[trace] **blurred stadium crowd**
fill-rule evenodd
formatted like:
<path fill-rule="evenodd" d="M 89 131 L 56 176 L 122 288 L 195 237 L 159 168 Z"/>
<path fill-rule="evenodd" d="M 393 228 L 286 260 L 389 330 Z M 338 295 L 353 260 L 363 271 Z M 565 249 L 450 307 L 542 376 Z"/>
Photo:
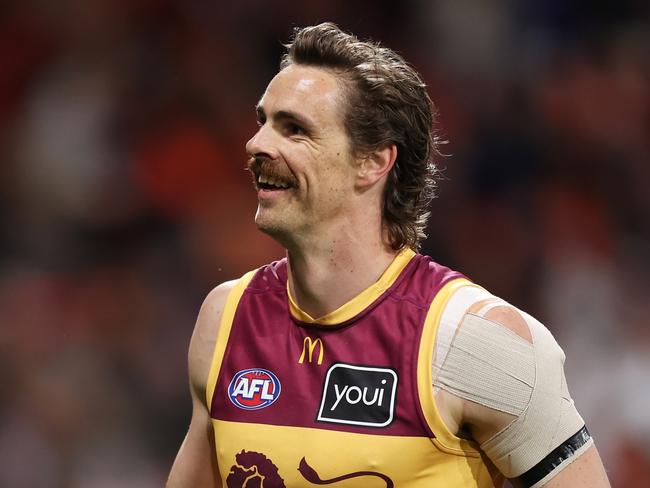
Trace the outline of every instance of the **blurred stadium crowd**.
<path fill-rule="evenodd" d="M 190 405 L 186 376 L 186 350 L 200 301 L 213 286 L 282 255 L 282 249 L 256 230 L 252 221 L 256 202 L 244 164 L 244 143 L 256 130 L 253 106 L 275 71 L 292 27 L 331 20 L 362 37 L 372 37 L 403 53 L 425 77 L 440 114 L 440 135 L 449 141 L 439 162 L 444 171 L 424 251 L 543 320 L 567 353 L 566 369 L 572 394 L 598 444 L 615 487 L 642 487 L 650 480 L 650 18 L 647 1 L 492 0 L 324 1 L 90 0 L 8 0 L 0 5 L 0 487 L 72 488 L 161 487 L 189 421 Z"/>

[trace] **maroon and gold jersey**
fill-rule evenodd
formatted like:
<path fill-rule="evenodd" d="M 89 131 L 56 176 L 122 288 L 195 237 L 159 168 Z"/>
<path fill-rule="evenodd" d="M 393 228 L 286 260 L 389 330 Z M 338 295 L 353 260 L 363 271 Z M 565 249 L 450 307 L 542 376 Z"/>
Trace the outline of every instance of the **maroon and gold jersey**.
<path fill-rule="evenodd" d="M 501 478 L 488 466 L 474 444 L 456 437 L 445 428 L 433 400 L 431 368 L 435 334 L 442 310 L 454 290 L 469 283 L 461 275 L 409 250 L 401 252 L 377 282 L 334 312 L 315 320 L 299 309 L 288 293 L 286 259 L 248 273 L 235 285 L 226 301 L 208 382 L 207 398 L 214 429 L 218 463 L 224 486 L 231 487 L 306 487 L 326 484 L 341 488 L 426 487 L 492 487 Z"/>

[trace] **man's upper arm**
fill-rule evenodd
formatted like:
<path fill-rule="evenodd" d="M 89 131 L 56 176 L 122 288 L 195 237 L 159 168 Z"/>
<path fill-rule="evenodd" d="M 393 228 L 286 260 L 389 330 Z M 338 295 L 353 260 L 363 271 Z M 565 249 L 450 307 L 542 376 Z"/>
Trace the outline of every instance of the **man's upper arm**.
<path fill-rule="evenodd" d="M 607 475 L 595 445 L 593 445 L 578 457 L 555 476 L 542 486 L 546 488 L 605 488 L 610 486 Z"/>
<path fill-rule="evenodd" d="M 442 388 L 462 399 L 462 423 L 493 462 L 515 486 L 543 486 L 559 488 L 571 486 L 609 487 L 607 477 L 594 445 L 569 395 L 563 372 L 564 354 L 551 335 L 538 321 L 502 302 L 480 316 L 471 312 L 464 316 L 454 339 L 456 350 L 447 359 L 458 363 L 451 369 L 467 372 L 467 377 L 457 380 L 441 377 Z"/>
<path fill-rule="evenodd" d="M 235 282 L 226 282 L 212 290 L 205 299 L 198 316 L 189 346 L 188 363 L 190 389 L 192 401 L 192 416 L 188 432 L 179 450 L 168 480 L 167 488 L 181 488 L 198 486 L 205 487 L 221 487 L 214 447 L 214 439 L 206 397 L 207 382 L 221 317 L 227 297 Z"/>
<path fill-rule="evenodd" d="M 202 304 L 190 342 L 188 358 L 188 369 L 191 389 L 198 393 L 205 407 L 205 393 L 209 372 L 211 365 L 217 336 L 224 307 L 228 295 L 236 281 L 229 281 L 218 286 L 210 292 Z"/>

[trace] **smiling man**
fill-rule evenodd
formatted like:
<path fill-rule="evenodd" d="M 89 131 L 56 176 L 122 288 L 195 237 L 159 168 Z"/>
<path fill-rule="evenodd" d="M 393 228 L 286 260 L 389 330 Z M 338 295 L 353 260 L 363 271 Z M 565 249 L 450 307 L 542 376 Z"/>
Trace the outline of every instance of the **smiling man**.
<path fill-rule="evenodd" d="M 436 175 L 432 159 L 436 152 L 432 103 L 418 74 L 395 52 L 343 32 L 328 23 L 298 30 L 276 74 L 256 107 L 259 129 L 246 146 L 259 203 L 255 224 L 287 248 L 287 257 L 213 289 L 202 306 L 190 345 L 189 364 L 193 411 L 189 430 L 172 469 L 168 487 L 297 487 L 327 484 L 343 487 L 499 487 L 507 477 L 515 487 L 609 487 L 609 483 L 592 440 L 569 395 L 563 373 L 564 354 L 547 329 L 536 320 L 455 272 L 417 253 L 425 228 Z"/>

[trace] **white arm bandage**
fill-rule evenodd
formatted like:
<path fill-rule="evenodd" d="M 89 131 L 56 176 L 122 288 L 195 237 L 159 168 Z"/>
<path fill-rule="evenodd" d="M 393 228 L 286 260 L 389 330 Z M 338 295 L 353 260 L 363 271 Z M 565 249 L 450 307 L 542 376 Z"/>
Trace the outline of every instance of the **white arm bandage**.
<path fill-rule="evenodd" d="M 537 487 L 543 484 L 590 446 L 592 442 L 568 392 L 563 369 L 565 355 L 550 332 L 540 323 L 529 315 L 519 311 L 526 323 L 532 336 L 532 344 L 509 329 L 478 314 L 464 313 L 441 365 L 435 369 L 434 385 L 457 396 L 514 416 L 513 422 L 480 446 L 497 468 L 516 486 Z M 506 302 L 499 301 L 491 306 L 509 306 Z M 484 308 L 477 313 L 488 313 Z"/>

